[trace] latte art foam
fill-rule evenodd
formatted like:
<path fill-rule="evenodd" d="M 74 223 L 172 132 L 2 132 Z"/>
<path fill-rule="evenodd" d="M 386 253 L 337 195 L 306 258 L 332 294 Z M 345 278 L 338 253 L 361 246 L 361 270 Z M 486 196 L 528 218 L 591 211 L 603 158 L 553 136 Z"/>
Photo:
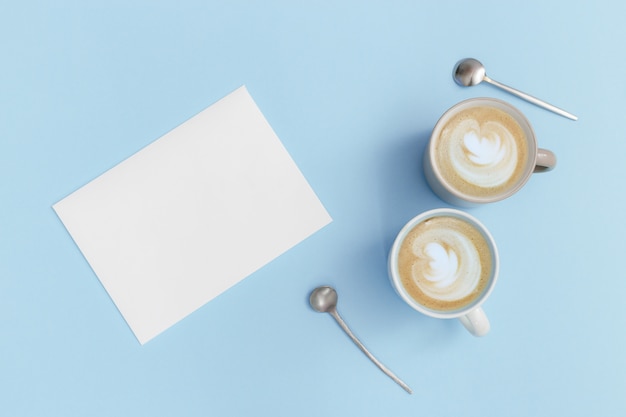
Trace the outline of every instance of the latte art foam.
<path fill-rule="evenodd" d="M 511 132 L 498 122 L 485 122 L 482 126 L 475 120 L 465 120 L 455 126 L 450 135 L 450 142 L 455 145 L 450 147 L 450 161 L 454 168 L 463 179 L 473 185 L 486 188 L 499 186 L 510 180 L 514 175 L 518 160 L 518 153 L 516 141 Z"/>
<path fill-rule="evenodd" d="M 491 272 L 491 253 L 483 235 L 470 224 L 456 217 L 445 216 L 428 219 L 417 225 L 406 237 L 399 252 L 398 263 L 401 280 L 404 287 L 415 300 L 433 310 L 452 310 L 465 307 L 479 297 L 489 280 Z"/>
<path fill-rule="evenodd" d="M 492 196 L 505 192 L 518 183 L 524 174 L 527 163 L 528 153 L 524 131 L 514 118 L 505 112 L 496 108 L 483 106 L 465 109 L 454 116 L 444 125 L 439 135 L 436 149 L 435 162 L 448 184 L 465 194 L 479 196 Z"/>
<path fill-rule="evenodd" d="M 445 230 L 445 233 L 427 232 L 415 239 L 413 243 L 413 254 L 416 258 L 412 270 L 411 278 L 424 294 L 431 297 L 448 301 L 459 300 L 469 295 L 475 288 L 480 276 L 481 268 L 480 263 L 475 261 L 478 257 L 478 253 L 470 241 L 457 231 Z M 436 238 L 433 234 L 437 234 Z"/>

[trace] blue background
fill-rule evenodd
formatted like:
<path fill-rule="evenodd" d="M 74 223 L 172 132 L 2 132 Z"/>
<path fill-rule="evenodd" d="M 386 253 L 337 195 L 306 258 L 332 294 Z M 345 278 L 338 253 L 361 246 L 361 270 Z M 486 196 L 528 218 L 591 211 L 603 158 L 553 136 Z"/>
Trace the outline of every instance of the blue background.
<path fill-rule="evenodd" d="M 0 18 L 0 415 L 13 416 L 402 415 L 453 416 L 614 416 L 626 414 L 626 329 L 623 213 L 626 93 L 625 6 L 619 1 L 433 1 L 249 2 L 246 1 L 98 1 L 2 2 Z M 51 205 L 244 83 L 333 218 L 334 222 L 147 344 L 140 346 L 55 214 Z M 439 116 L 454 103 L 477 95 L 503 98 L 521 109 L 534 125 L 540 145 L 558 154 L 557 169 L 533 177 L 520 193 L 503 202 L 469 210 L 492 231 L 501 253 L 501 280 L 484 306 L 493 327 L 485 338 L 470 337 L 457 320 L 444 321 L 423 317 L 399 301 L 386 278 L 386 256 L 396 232 L 416 213 L 447 205 L 433 195 L 423 178 L 421 158 L 429 133 Z M 315 313 L 307 306 L 310 291 L 319 284 L 333 284 L 339 293 L 339 312 L 371 351 L 415 390 L 409 396 L 369 362 L 328 316 Z M 468 55 L 482 60 L 490 76 L 579 115 L 576 123 L 526 103 L 486 84 L 462 89 L 451 80 L 454 62 Z"/>

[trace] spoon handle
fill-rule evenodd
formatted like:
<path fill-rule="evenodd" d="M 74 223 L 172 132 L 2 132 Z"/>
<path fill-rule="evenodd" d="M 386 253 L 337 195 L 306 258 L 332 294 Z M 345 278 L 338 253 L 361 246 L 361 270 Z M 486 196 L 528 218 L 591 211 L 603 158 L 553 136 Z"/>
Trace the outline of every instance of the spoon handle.
<path fill-rule="evenodd" d="M 347 325 L 340 316 L 336 309 L 329 311 L 329 312 L 334 318 L 340 326 L 345 332 L 360 349 L 376 366 L 399 385 L 406 391 L 410 394 L 412 394 L 412 391 L 410 387 L 400 379 L 391 371 L 387 368 L 369 352 L 366 348 L 358 339 L 352 332 Z"/>
<path fill-rule="evenodd" d="M 512 94 L 517 96 L 529 102 L 560 115 L 573 120 L 578 120 L 578 117 L 566 111 L 548 103 L 528 94 L 522 92 L 518 90 L 494 80 L 485 75 L 483 80 Z"/>

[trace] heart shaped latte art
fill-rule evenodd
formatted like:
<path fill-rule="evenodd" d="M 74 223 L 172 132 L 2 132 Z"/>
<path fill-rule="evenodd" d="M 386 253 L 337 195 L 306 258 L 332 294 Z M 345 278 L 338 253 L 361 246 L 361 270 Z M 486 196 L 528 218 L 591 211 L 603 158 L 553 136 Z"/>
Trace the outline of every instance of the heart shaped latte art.
<path fill-rule="evenodd" d="M 481 274 L 482 269 L 477 249 L 470 239 L 462 233 L 453 229 L 439 229 L 434 231 L 426 231 L 415 238 L 413 242 L 412 251 L 416 259 L 412 271 L 412 279 L 416 286 L 426 295 L 436 299 L 450 301 L 459 300 L 469 295 L 475 289 Z"/>
<path fill-rule="evenodd" d="M 497 121 L 488 121 L 481 124 L 477 121 L 472 119 L 466 119 L 457 124 L 451 134 L 450 160 L 455 170 L 463 179 L 471 184 L 481 187 L 496 187 L 509 181 L 514 176 L 518 160 L 518 150 L 513 135 L 507 128 Z"/>
<path fill-rule="evenodd" d="M 435 242 L 431 242 L 425 245 L 423 252 L 429 258 L 428 267 L 424 273 L 425 278 L 439 288 L 445 287 L 451 285 L 457 278 L 459 265 L 459 261 L 455 251 L 451 249 L 447 249 L 439 243 Z"/>
<path fill-rule="evenodd" d="M 463 143 L 467 152 L 468 158 L 474 163 L 481 166 L 497 164 L 497 163 L 502 161 L 506 155 L 506 150 L 502 145 L 502 141 L 499 135 L 494 132 L 488 137 L 479 137 L 476 132 L 470 131 L 465 134 L 463 138 Z"/>

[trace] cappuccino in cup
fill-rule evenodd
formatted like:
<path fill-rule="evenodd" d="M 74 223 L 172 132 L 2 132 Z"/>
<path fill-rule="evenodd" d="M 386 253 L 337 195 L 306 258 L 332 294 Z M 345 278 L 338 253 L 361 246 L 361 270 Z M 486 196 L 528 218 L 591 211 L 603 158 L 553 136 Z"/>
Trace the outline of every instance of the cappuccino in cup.
<path fill-rule="evenodd" d="M 493 260 L 489 245 L 484 236 L 471 224 L 457 217 L 443 215 L 426 219 L 412 228 L 401 243 L 398 255 L 398 270 L 402 285 L 408 294 L 421 305 L 434 311 L 448 312 L 459 310 L 473 303 L 483 293 L 491 277 Z"/>
<path fill-rule="evenodd" d="M 556 158 L 552 152 L 538 148 L 533 130 L 524 115 L 508 103 L 499 100 L 487 98 L 478 98 L 461 102 L 446 112 L 438 122 L 433 130 L 428 148 L 424 157 L 424 168 L 427 181 L 431 187 L 444 201 L 461 206 L 468 206 L 502 200 L 517 192 L 527 181 L 533 172 L 550 170 L 555 166 Z"/>
<path fill-rule="evenodd" d="M 494 286 L 498 275 L 498 256 L 495 243 L 487 230 L 478 220 L 463 212 L 452 209 L 438 209 L 422 213 L 407 223 L 397 236 L 389 255 L 389 276 L 393 287 L 404 301 L 419 312 L 435 318 L 458 318 L 472 334 L 479 336 L 486 334 L 489 329 L 489 322 L 480 305 L 488 297 Z"/>

